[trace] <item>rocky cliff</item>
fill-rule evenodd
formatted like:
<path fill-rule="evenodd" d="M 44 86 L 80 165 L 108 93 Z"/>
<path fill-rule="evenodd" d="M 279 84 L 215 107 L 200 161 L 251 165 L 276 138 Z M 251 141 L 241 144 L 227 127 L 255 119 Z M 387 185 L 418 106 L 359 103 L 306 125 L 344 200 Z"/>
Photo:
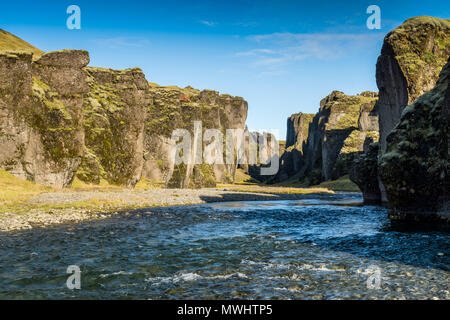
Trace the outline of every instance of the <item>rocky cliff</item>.
<path fill-rule="evenodd" d="M 355 96 L 350 96 L 338 91 L 334 91 L 321 101 L 319 112 L 315 115 L 295 114 L 288 119 L 287 148 L 281 159 L 280 172 L 274 179 L 274 183 L 291 178 L 298 179 L 310 185 L 314 185 L 327 180 L 336 179 L 349 173 L 353 160 L 358 153 L 363 151 L 364 145 L 378 140 L 378 117 L 375 107 L 377 99 L 377 94 L 373 92 L 365 92 Z"/>
<path fill-rule="evenodd" d="M 248 104 L 243 98 L 220 94 L 216 91 L 206 90 L 201 91 L 190 87 L 183 88 L 173 87 L 164 87 L 152 84 L 150 91 L 153 98 L 152 102 L 149 106 L 145 129 L 145 161 L 143 173 L 143 177 L 152 181 L 164 181 L 166 185 L 174 187 L 188 187 L 215 186 L 216 182 L 233 182 L 237 166 L 237 161 L 234 165 L 220 164 L 196 164 L 192 166 L 180 165 L 174 166 L 170 159 L 174 151 L 175 146 L 170 139 L 174 129 L 185 129 L 189 131 L 193 139 L 194 135 L 194 121 L 201 121 L 201 134 L 202 138 L 207 129 L 218 129 L 223 135 L 222 145 L 226 142 L 226 129 L 244 129 L 248 110 Z M 212 141 L 204 140 L 202 144 L 202 149 Z M 225 163 L 226 148 L 223 148 L 224 155 L 223 162 Z"/>
<path fill-rule="evenodd" d="M 215 186 L 216 182 L 233 182 L 237 165 L 218 164 L 174 165 L 172 158 L 175 151 L 175 143 L 170 140 L 174 129 L 186 129 L 192 134 L 194 130 L 194 120 L 202 123 L 202 136 L 206 129 L 218 129 L 225 137 L 227 129 L 245 129 L 248 105 L 244 99 L 208 90 L 201 91 L 192 88 L 164 87 L 149 83 L 140 69 L 117 70 L 89 67 L 89 53 L 79 50 L 66 50 L 44 53 L 16 37 L 0 30 L 0 167 L 19 177 L 41 184 L 60 188 L 70 186 L 75 177 L 86 183 L 97 184 L 104 181 L 110 184 L 133 187 L 142 179 L 152 183 L 162 182 L 168 187 L 192 187 Z M 189 152 L 193 153 L 197 149 L 194 144 Z M 5 51 L 7 48 L 18 52 Z"/>
<path fill-rule="evenodd" d="M 424 16 L 408 19 L 399 27 L 388 34 L 385 38 L 380 57 L 378 58 L 376 76 L 379 92 L 379 100 L 378 105 L 380 133 L 380 155 L 386 151 L 386 138 L 399 121 L 404 108 L 415 101 L 419 96 L 433 88 L 436 83 L 440 71 L 446 62 L 450 54 L 450 20 L 436 18 Z M 383 202 L 387 201 L 383 186 L 381 184 Z"/>
<path fill-rule="evenodd" d="M 89 89 L 85 82 L 86 74 L 84 68 L 89 62 L 89 56 L 87 52 L 74 50 L 66 50 L 44 54 L 38 60 L 32 61 L 32 55 L 25 53 L 12 53 L 0 54 L 0 92 L 0 167 L 11 172 L 18 177 L 34 181 L 39 184 L 60 187 L 65 187 L 71 184 L 83 154 L 84 138 L 84 131 L 82 125 L 82 112 L 83 98 Z"/>
<path fill-rule="evenodd" d="M 297 113 L 290 116 L 287 121 L 287 132 L 285 149 L 280 158 L 280 168 L 276 178 L 278 181 L 282 181 L 286 180 L 300 172 L 301 168 L 305 165 L 304 158 L 304 149 L 306 146 L 308 138 L 309 127 L 314 117 L 314 114 Z"/>
<path fill-rule="evenodd" d="M 148 83 L 141 69 L 116 70 L 86 67 L 87 76 L 86 80 L 90 88 L 89 93 L 84 100 L 83 108 L 84 118 L 83 124 L 86 136 L 85 141 L 85 154 L 82 164 L 77 173 L 77 177 L 84 182 L 97 184 L 103 179 L 112 184 L 133 187 L 140 180 L 144 161 L 143 153 L 144 137 L 144 130 L 147 108 L 151 101 Z"/>
<path fill-rule="evenodd" d="M 380 204 L 381 200 L 381 193 L 378 181 L 378 163 L 379 143 L 372 143 L 365 146 L 363 153 L 356 157 L 350 171 L 350 180 L 357 184 L 363 194 L 364 203 L 369 205 L 376 204 Z"/>
<path fill-rule="evenodd" d="M 390 206 L 390 217 L 393 219 L 426 221 L 443 220 L 450 222 L 450 210 L 448 192 L 450 190 L 448 177 L 449 169 L 448 157 L 450 148 L 449 140 L 450 80 L 450 59 L 441 73 L 435 88 L 420 97 L 412 104 L 403 110 L 399 123 L 391 132 L 386 139 L 386 150 L 380 160 L 379 172 L 386 191 Z"/>

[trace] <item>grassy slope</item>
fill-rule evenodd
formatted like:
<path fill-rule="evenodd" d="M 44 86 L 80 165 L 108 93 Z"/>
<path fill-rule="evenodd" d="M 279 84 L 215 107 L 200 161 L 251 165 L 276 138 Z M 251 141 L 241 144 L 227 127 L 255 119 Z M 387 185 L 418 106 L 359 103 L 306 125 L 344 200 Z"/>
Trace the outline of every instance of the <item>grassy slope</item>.
<path fill-rule="evenodd" d="M 47 192 L 52 190 L 52 188 L 35 185 L 34 183 L 20 179 L 5 171 L 0 169 L 0 205 L 11 202 L 25 200 L 32 196 L 43 192 Z"/>
<path fill-rule="evenodd" d="M 16 51 L 23 52 L 30 52 L 34 54 L 34 59 L 39 57 L 45 52 L 35 47 L 23 40 L 15 36 L 10 33 L 0 29 L 0 52 L 11 51 L 18 52 Z"/>
<path fill-rule="evenodd" d="M 28 181 L 20 179 L 5 171 L 0 168 L 0 219 L 4 213 L 26 214 L 33 210 L 39 210 L 46 211 L 70 209 L 80 209 L 104 211 L 110 211 L 127 207 L 119 200 L 104 200 L 92 199 L 84 201 L 73 200 L 73 202 L 59 203 L 31 203 L 27 201 L 40 194 L 59 190 L 49 187 L 40 186 Z M 91 191 L 95 189 L 81 183 L 72 189 L 66 189 L 67 193 L 76 192 Z M 103 191 L 107 192 L 123 190 L 121 188 L 104 185 L 96 188 L 99 192 Z"/>
<path fill-rule="evenodd" d="M 348 175 L 344 176 L 339 178 L 339 179 L 331 181 L 327 181 L 323 182 L 317 186 L 313 186 L 316 188 L 324 188 L 329 189 L 335 191 L 359 192 L 361 192 L 357 185 L 355 184 L 351 181 L 350 180 Z"/>
<path fill-rule="evenodd" d="M 361 192 L 357 185 L 350 181 L 348 174 L 336 180 L 327 181 L 323 182 L 319 185 L 310 187 L 312 189 L 317 189 L 317 188 L 330 190 L 335 191 L 357 192 Z M 298 181 L 298 178 L 294 177 L 291 179 L 274 185 L 274 186 L 292 188 L 309 188 L 306 184 Z"/>

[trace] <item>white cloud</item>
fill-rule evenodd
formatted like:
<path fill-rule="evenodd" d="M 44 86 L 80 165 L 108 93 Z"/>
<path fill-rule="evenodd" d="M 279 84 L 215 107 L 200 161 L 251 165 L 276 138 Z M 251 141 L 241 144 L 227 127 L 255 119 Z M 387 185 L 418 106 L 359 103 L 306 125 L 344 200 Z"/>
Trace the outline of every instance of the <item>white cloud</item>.
<path fill-rule="evenodd" d="M 243 52 L 240 52 L 236 53 L 236 56 L 255 56 L 259 54 L 275 54 L 276 52 L 272 50 L 268 49 L 255 49 L 247 51 Z"/>
<path fill-rule="evenodd" d="M 213 27 L 217 25 L 217 23 L 213 21 L 201 20 L 200 23 L 210 27 Z"/>
<path fill-rule="evenodd" d="M 342 58 L 356 51 L 373 46 L 378 40 L 382 40 L 384 35 L 380 33 L 344 33 L 340 34 L 326 33 L 296 34 L 294 33 L 271 33 L 273 34 L 256 35 L 245 38 L 251 42 L 260 47 L 243 52 L 239 52 L 234 55 L 237 57 L 252 59 L 250 63 L 253 67 L 264 68 L 264 72 L 272 73 L 283 66 L 309 58 L 311 59 L 328 60 Z"/>

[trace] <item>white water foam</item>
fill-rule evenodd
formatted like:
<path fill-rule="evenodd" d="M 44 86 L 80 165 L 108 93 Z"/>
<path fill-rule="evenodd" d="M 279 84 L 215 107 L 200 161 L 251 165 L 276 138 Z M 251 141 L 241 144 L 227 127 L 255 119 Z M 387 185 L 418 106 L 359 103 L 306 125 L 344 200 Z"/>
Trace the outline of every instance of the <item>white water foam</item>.
<path fill-rule="evenodd" d="M 182 281 L 185 282 L 196 281 L 201 279 L 204 280 L 227 279 L 234 277 L 245 279 L 249 278 L 245 274 L 238 272 L 230 274 L 224 275 L 203 276 L 196 273 L 183 273 L 175 275 L 168 277 L 158 277 L 145 279 L 146 282 L 153 282 L 152 286 L 153 285 L 158 285 L 164 283 L 177 283 Z"/>

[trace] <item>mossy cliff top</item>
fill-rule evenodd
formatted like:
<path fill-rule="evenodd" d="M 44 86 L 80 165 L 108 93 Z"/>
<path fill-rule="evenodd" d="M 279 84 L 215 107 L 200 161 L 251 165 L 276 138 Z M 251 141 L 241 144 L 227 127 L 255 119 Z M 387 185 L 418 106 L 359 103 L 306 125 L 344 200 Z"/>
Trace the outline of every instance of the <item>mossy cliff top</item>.
<path fill-rule="evenodd" d="M 393 55 L 398 62 L 399 66 L 403 73 L 408 86 L 409 99 L 409 103 L 415 101 L 420 95 L 429 90 L 434 86 L 434 82 L 438 77 L 440 70 L 442 69 L 450 55 L 450 19 L 442 19 L 426 16 L 421 16 L 408 19 L 400 26 L 386 35 L 384 45 L 382 50 L 382 54 L 389 55 Z"/>
<path fill-rule="evenodd" d="M 107 68 L 93 67 L 87 67 L 86 70 L 90 76 L 91 79 L 87 79 L 92 87 L 93 78 L 95 81 L 95 86 L 102 86 L 108 91 L 114 92 L 114 91 L 127 89 L 134 90 L 136 89 L 141 90 L 148 90 L 149 86 L 144 73 L 140 68 L 133 68 L 121 70 L 116 70 Z"/>
<path fill-rule="evenodd" d="M 65 67 L 82 68 L 88 65 L 90 61 L 89 53 L 85 50 L 76 50 L 64 49 L 61 50 L 44 53 L 37 59 L 36 59 L 35 63 L 42 66 Z"/>
<path fill-rule="evenodd" d="M 39 58 L 44 52 L 21 39 L 4 30 L 0 29 L 0 53 L 9 51 L 12 52 L 21 52 L 32 53 L 35 58 Z"/>
<path fill-rule="evenodd" d="M 178 105 L 189 102 L 195 103 L 212 104 L 219 104 L 224 101 L 237 101 L 241 102 L 245 101 L 242 97 L 236 96 L 232 96 L 228 94 L 221 94 L 217 91 L 207 89 L 203 90 L 196 89 L 190 86 L 183 88 L 176 86 L 161 86 L 157 84 L 153 83 L 149 83 L 150 89 L 153 93 L 158 95 L 159 97 L 164 98 L 169 100 L 174 99 L 174 100 L 170 102 L 174 102 Z"/>
<path fill-rule="evenodd" d="M 364 109 L 374 108 L 377 98 L 376 94 L 367 94 L 367 92 L 360 95 L 351 96 L 339 91 L 334 91 L 320 102 L 320 110 L 318 115 L 320 116 L 319 125 L 321 127 L 326 131 L 333 130 L 344 130 L 353 128 L 358 129 L 358 122 L 361 111 L 361 107 L 364 106 Z"/>
<path fill-rule="evenodd" d="M 228 94 L 221 94 L 217 91 L 209 90 L 200 91 L 189 86 L 184 88 L 173 86 L 160 86 L 149 82 L 153 103 L 148 107 L 149 121 L 146 129 L 153 134 L 162 135 L 170 137 L 174 128 L 179 128 L 192 129 L 194 120 L 202 120 L 204 128 L 230 129 L 237 128 L 244 128 L 248 110 L 248 103 L 241 97 L 235 97 Z"/>

